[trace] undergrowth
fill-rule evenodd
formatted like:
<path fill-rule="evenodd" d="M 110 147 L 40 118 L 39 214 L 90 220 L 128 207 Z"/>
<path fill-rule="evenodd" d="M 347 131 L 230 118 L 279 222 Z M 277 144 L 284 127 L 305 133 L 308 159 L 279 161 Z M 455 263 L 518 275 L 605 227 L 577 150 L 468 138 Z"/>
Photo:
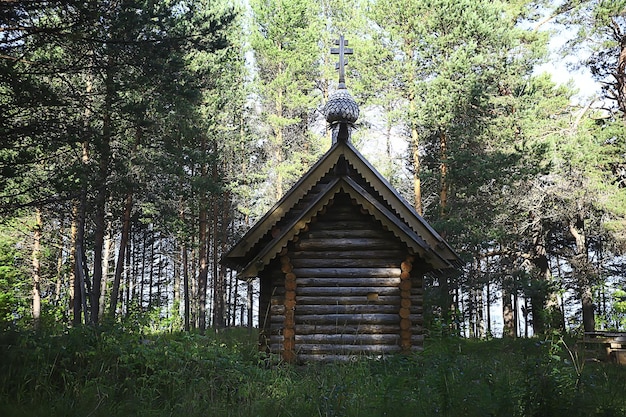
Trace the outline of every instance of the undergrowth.
<path fill-rule="evenodd" d="M 3 333 L 0 338 L 0 416 L 156 416 L 412 416 L 626 416 L 626 368 L 602 363 L 587 363 L 571 353 L 576 347 L 561 340 L 507 340 L 473 341 L 457 339 L 430 340 L 424 352 L 412 355 L 360 360 L 344 364 L 312 364 L 304 366 L 269 365 L 257 355 L 253 336 L 243 328 L 207 335 L 176 333 L 150 335 L 130 334 L 118 328 L 96 330 L 85 326 L 57 335 L 40 335 L 20 333 Z"/>

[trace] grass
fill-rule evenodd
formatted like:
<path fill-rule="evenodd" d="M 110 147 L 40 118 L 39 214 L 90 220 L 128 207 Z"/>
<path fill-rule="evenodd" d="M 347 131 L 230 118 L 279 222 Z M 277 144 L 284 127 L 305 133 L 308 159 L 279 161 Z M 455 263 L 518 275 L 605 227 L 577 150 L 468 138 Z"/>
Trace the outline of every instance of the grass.
<path fill-rule="evenodd" d="M 0 338 L 0 416 L 185 416 L 466 416 L 626 416 L 626 368 L 602 363 L 587 363 L 571 355 L 562 341 L 541 341 L 537 339 L 476 341 L 458 339 L 430 340 L 424 352 L 409 356 L 394 356 L 379 360 L 364 358 L 354 363 L 299 366 L 280 365 L 267 367 L 257 354 L 254 339 L 244 328 L 208 335 L 177 333 L 146 336 L 128 333 L 116 328 L 106 329 L 77 328 L 60 335 L 38 335 L 6 332 Z"/>

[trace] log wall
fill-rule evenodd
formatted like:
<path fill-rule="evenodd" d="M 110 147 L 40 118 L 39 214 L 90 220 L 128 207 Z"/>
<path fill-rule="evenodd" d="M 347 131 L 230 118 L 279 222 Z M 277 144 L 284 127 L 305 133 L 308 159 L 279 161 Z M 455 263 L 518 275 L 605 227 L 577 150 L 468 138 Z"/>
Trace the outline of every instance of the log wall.
<path fill-rule="evenodd" d="M 263 321 L 263 334 L 267 335 L 267 346 L 272 353 L 281 354 L 285 361 L 338 360 L 361 355 L 377 355 L 409 351 L 421 348 L 423 337 L 421 329 L 423 296 L 420 268 L 413 265 L 421 259 L 407 253 L 407 247 L 397 238 L 344 194 L 339 194 L 327 209 L 310 223 L 307 230 L 301 233 L 266 269 L 262 278 L 260 309 L 267 309 L 267 320 Z"/>

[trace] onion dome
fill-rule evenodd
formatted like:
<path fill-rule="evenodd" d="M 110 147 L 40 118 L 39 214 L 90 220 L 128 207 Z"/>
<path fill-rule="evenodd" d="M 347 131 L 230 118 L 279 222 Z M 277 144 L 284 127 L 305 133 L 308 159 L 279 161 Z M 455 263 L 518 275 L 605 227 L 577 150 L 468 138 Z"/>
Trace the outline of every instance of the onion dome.
<path fill-rule="evenodd" d="M 349 141 L 354 124 L 359 115 L 359 107 L 351 95 L 347 92 L 345 81 L 345 68 L 348 59 L 344 56 L 354 53 L 352 49 L 347 47 L 348 43 L 341 34 L 338 40 L 334 41 L 338 48 L 331 48 L 331 54 L 339 55 L 339 61 L 336 65 L 336 69 L 339 70 L 339 86 L 338 90 L 331 94 L 324 108 L 324 112 L 331 129 L 332 143 L 334 144 L 340 141 Z"/>
<path fill-rule="evenodd" d="M 324 110 L 327 122 L 332 125 L 338 123 L 348 123 L 353 124 L 358 119 L 359 113 L 359 109 L 358 105 L 346 89 L 340 89 L 331 94 L 325 106 Z"/>

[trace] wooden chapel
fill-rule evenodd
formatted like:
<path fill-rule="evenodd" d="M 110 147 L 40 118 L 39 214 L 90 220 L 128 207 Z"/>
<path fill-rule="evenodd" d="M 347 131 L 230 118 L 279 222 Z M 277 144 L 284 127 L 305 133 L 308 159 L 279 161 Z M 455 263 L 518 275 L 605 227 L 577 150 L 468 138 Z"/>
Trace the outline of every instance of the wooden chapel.
<path fill-rule="evenodd" d="M 350 143 L 351 130 L 359 114 L 358 106 L 345 88 L 343 54 L 352 53 L 341 36 L 332 52 L 339 55 L 339 89 L 330 96 L 325 108 L 327 121 L 332 131 L 333 143 L 329 150 L 239 241 L 223 258 L 223 263 L 237 270 L 241 279 L 260 279 L 259 317 L 260 349 L 278 355 L 287 362 L 347 360 L 355 356 L 376 356 L 422 349 L 423 343 L 423 276 L 429 273 L 444 273 L 461 265 L 461 260 L 439 234 L 415 211 Z"/>

